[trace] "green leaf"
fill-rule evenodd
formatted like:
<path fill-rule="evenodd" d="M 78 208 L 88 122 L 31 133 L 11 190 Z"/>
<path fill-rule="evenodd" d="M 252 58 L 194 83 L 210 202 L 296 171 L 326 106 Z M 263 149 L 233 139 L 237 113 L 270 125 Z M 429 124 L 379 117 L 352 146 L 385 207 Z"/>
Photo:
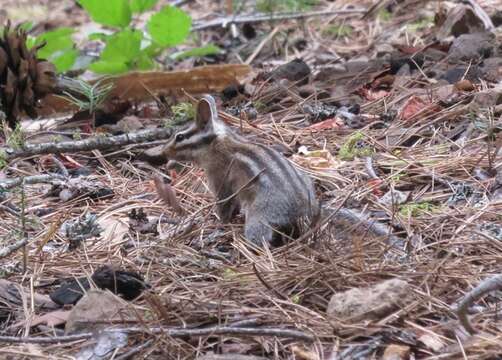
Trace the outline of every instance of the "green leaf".
<path fill-rule="evenodd" d="M 222 50 L 218 47 L 213 44 L 209 44 L 209 45 L 192 49 L 185 51 L 179 52 L 173 55 L 172 58 L 176 60 L 181 60 L 190 57 L 201 57 L 211 55 L 219 54 Z"/>
<path fill-rule="evenodd" d="M 64 72 L 71 69 L 74 64 L 76 60 L 79 52 L 75 49 L 69 49 L 62 52 L 57 52 L 52 56 L 48 59 L 54 64 L 56 68 L 59 73 Z"/>
<path fill-rule="evenodd" d="M 157 2 L 159 0 L 131 0 L 130 5 L 131 10 L 132 12 L 141 13 L 152 8 Z"/>
<path fill-rule="evenodd" d="M 147 24 L 147 28 L 153 40 L 160 45 L 165 47 L 178 45 L 184 41 L 189 33 L 191 26 L 191 19 L 189 15 L 182 10 L 178 8 L 170 6 L 165 6 L 162 10 L 152 15 Z"/>
<path fill-rule="evenodd" d="M 31 30 L 32 29 L 34 24 L 32 24 L 34 23 L 29 21 L 24 23 L 23 22 L 20 26 L 20 30 L 21 29 L 27 32 Z"/>
<path fill-rule="evenodd" d="M 48 59 L 55 52 L 69 49 L 73 48 L 73 41 L 71 36 L 74 30 L 70 28 L 63 28 L 65 27 L 50 31 L 49 31 L 38 36 L 35 43 L 37 45 L 46 42 L 45 46 L 38 50 L 37 55 L 42 58 Z"/>
<path fill-rule="evenodd" d="M 159 44 L 152 43 L 145 48 L 141 50 L 150 57 L 152 58 L 158 55 L 162 52 L 163 48 L 158 45 Z"/>
<path fill-rule="evenodd" d="M 27 35 L 26 44 L 27 48 L 30 49 L 36 44 L 36 37 L 29 35 Z"/>
<path fill-rule="evenodd" d="M 107 74 L 118 74 L 126 72 L 129 70 L 129 66 L 125 62 L 115 61 L 102 60 L 98 60 L 97 62 L 92 63 L 89 67 L 90 70 L 96 73 Z"/>
<path fill-rule="evenodd" d="M 135 59 L 139 55 L 140 51 L 141 41 L 143 36 L 142 32 L 137 30 L 125 29 L 114 34 L 107 38 L 105 47 L 99 59 L 114 62 L 119 62 L 126 63 Z"/>
<path fill-rule="evenodd" d="M 74 30 L 70 28 L 61 28 L 44 33 L 40 35 L 34 40 L 28 38 L 27 43 L 28 47 L 45 42 L 45 46 L 38 50 L 37 55 L 38 57 L 46 59 L 52 62 L 55 66 L 58 72 L 63 72 L 71 69 L 78 55 L 78 51 L 74 48 L 74 44 L 71 35 L 73 34 Z"/>
<path fill-rule="evenodd" d="M 94 21 L 107 26 L 123 28 L 130 24 L 131 18 L 131 11 L 128 0 L 79 0 L 79 2 L 82 6 L 89 14 Z"/>
<path fill-rule="evenodd" d="M 143 71 L 150 70 L 154 68 L 155 64 L 151 57 L 145 52 L 143 51 L 138 58 L 136 62 L 136 68 Z"/>
<path fill-rule="evenodd" d="M 92 33 L 88 35 L 88 39 L 92 41 L 99 40 L 106 41 L 106 40 L 109 36 L 109 35 L 104 33 L 98 32 L 94 33 Z"/>

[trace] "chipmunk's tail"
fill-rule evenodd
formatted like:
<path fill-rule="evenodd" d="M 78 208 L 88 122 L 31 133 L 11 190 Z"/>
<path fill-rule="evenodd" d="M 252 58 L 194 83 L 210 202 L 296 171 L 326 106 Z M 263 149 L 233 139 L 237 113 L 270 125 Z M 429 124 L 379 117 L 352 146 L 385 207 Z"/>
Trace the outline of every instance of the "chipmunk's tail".
<path fill-rule="evenodd" d="M 341 207 L 340 209 L 336 210 L 332 208 L 325 208 L 328 212 L 327 216 L 332 216 L 332 220 L 329 222 L 346 228 L 350 227 L 355 228 L 362 227 L 363 230 L 373 236 L 378 237 L 386 238 L 389 245 L 402 251 L 405 250 L 406 241 L 394 235 L 390 226 L 389 226 L 370 218 L 360 211 Z M 337 213 L 333 214 L 334 210 Z"/>

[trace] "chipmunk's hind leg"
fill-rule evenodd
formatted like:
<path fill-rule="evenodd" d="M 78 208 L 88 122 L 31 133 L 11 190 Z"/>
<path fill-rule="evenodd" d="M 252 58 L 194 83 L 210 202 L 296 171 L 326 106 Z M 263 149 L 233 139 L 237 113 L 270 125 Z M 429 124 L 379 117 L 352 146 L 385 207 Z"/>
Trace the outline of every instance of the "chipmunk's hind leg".
<path fill-rule="evenodd" d="M 245 223 L 244 234 L 247 240 L 261 247 L 266 243 L 273 246 L 274 240 L 276 236 L 273 229 L 267 221 L 262 218 L 258 217 L 251 217 L 247 216 Z"/>

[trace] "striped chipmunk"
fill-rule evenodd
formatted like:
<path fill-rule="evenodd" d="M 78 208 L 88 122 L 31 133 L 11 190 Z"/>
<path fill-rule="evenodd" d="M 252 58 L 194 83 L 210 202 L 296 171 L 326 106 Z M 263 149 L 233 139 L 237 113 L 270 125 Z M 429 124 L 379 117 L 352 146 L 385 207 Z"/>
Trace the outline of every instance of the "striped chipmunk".
<path fill-rule="evenodd" d="M 203 169 L 207 178 L 209 187 L 216 198 L 216 212 L 223 223 L 229 223 L 240 211 L 245 216 L 244 237 L 260 247 L 265 242 L 273 246 L 281 243 L 285 235 L 295 238 L 305 231 L 304 225 L 311 226 L 320 216 L 320 207 L 310 177 L 301 172 L 281 154 L 275 150 L 262 144 L 254 143 L 237 134 L 219 118 L 215 101 L 210 95 L 204 95 L 197 103 L 195 121 L 187 128 L 175 133 L 162 150 L 162 158 L 183 162 L 191 162 Z M 382 224 L 371 222 L 356 212 L 343 208 L 337 212 L 334 218 L 354 225 L 363 222 L 368 231 L 378 236 L 389 236 L 388 228 Z M 321 212 L 325 217 L 326 211 Z"/>

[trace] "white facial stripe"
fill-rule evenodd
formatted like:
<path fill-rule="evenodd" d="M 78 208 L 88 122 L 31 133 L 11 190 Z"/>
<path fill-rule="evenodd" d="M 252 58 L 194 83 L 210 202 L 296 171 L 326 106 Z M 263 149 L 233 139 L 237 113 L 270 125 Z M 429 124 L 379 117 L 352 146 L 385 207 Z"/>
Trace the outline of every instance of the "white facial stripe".
<path fill-rule="evenodd" d="M 228 133 L 227 130 L 226 125 L 220 121 L 216 119 L 213 119 L 212 121 L 212 125 L 214 133 L 218 136 L 223 136 L 227 134 Z"/>

